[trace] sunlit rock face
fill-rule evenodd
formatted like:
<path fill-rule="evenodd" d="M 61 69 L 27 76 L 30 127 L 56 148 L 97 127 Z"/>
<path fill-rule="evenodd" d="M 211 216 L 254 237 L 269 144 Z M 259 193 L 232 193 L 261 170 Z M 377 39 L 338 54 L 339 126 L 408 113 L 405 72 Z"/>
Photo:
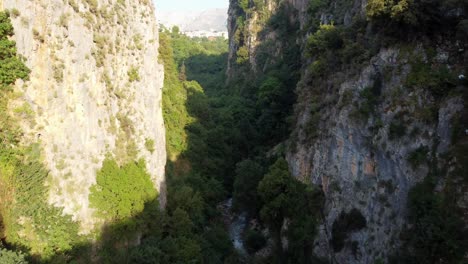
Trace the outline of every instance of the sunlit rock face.
<path fill-rule="evenodd" d="M 34 112 L 33 121 L 22 123 L 25 143 L 39 142 L 42 148 L 42 156 L 50 174 L 47 184 L 49 188 L 49 203 L 64 208 L 64 213 L 71 215 L 81 223 L 82 232 L 87 233 L 97 224 L 88 200 L 90 186 L 95 183 L 96 173 L 106 155 L 112 155 L 121 163 L 140 158 L 144 159 L 155 186 L 164 195 L 164 169 L 166 157 L 164 128 L 161 105 L 163 78 L 163 67 L 158 62 L 158 29 L 151 1 L 115 0 L 2 0 L 0 6 L 4 9 L 17 11 L 12 13 L 11 19 L 15 29 L 15 38 L 19 54 L 23 56 L 28 67 L 32 70 L 29 82 L 18 81 L 15 88 L 21 95 L 14 104 L 28 103 Z M 152 144 L 154 148 L 147 148 Z"/>

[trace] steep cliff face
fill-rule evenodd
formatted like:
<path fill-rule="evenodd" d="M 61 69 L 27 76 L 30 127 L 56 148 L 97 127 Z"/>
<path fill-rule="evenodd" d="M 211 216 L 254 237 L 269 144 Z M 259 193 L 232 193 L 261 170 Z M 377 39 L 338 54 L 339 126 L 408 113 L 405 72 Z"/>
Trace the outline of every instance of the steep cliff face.
<path fill-rule="evenodd" d="M 33 111 L 31 120 L 22 124 L 25 143 L 40 142 L 44 163 L 51 173 L 47 182 L 49 193 L 49 203 L 64 208 L 63 212 L 71 215 L 81 223 L 82 231 L 86 233 L 92 229 L 96 221 L 88 199 L 90 188 L 95 183 L 96 175 L 106 155 L 110 155 L 120 162 L 143 158 L 155 186 L 164 196 L 165 136 L 161 105 L 161 92 L 163 81 L 163 66 L 157 63 L 158 51 L 158 30 L 151 1 L 91 0 L 53 0 L 49 1 L 3 0 L 0 4 L 0 8 L 10 10 L 18 52 L 25 58 L 27 66 L 31 69 L 30 81 L 17 81 L 15 88 L 21 95 L 11 106 L 27 104 Z"/>
<path fill-rule="evenodd" d="M 454 96 L 441 101 L 439 105 L 434 106 L 430 95 L 422 91 L 404 92 L 403 84 L 408 70 L 407 60 L 400 49 L 383 49 L 371 59 L 371 64 L 336 84 L 335 92 L 322 96 L 323 103 L 314 102 L 314 96 L 303 89 L 300 98 L 308 98 L 302 103 L 292 141 L 293 146 L 287 155 L 292 173 L 303 180 L 321 186 L 327 198 L 324 213 L 325 217 L 317 242 L 316 254 L 323 256 L 332 256 L 339 263 L 371 263 L 380 257 L 385 258 L 387 253 L 397 250 L 400 245 L 399 237 L 406 222 L 408 193 L 415 184 L 422 181 L 428 174 L 432 166 L 446 166 L 449 162 L 441 157 L 450 151 L 453 123 L 456 115 L 461 113 L 464 107 L 462 97 Z M 330 243 L 334 238 L 333 229 L 340 214 L 349 212 L 355 208 L 366 218 L 366 227 L 349 235 L 344 249 L 331 247 Z M 381 98 L 372 117 L 361 119 L 354 118 L 356 106 L 362 102 L 363 89 L 377 85 L 376 77 L 384 70 L 389 71 L 385 80 L 381 80 Z M 425 163 L 431 159 L 430 155 L 435 155 L 440 164 Z M 309 129 L 314 125 L 318 131 L 312 140 Z M 416 153 L 421 153 L 421 160 L 416 163 L 414 159 Z M 437 177 L 450 178 L 446 173 Z M 317 119 L 317 104 L 321 109 Z M 397 68 L 407 69 L 397 73 Z M 422 115 L 429 115 L 428 120 Z M 354 256 L 353 260 L 349 261 L 350 256 Z"/>
<path fill-rule="evenodd" d="M 306 25 L 308 1 L 304 0 L 270 1 L 264 1 L 260 4 L 256 4 L 249 10 L 245 10 L 239 5 L 239 1 L 235 0 L 231 0 L 230 3 L 228 13 L 229 51 L 228 59 L 229 58 L 227 71 L 228 77 L 235 73 L 236 60 L 239 56 L 239 48 L 243 46 L 247 48 L 247 52 L 252 71 L 265 70 L 257 67 L 263 67 L 266 65 L 257 65 L 257 61 L 259 56 L 258 51 L 258 46 L 268 42 L 276 47 L 276 51 L 274 55 L 280 55 L 281 48 L 277 46 L 283 44 L 274 40 L 280 38 L 278 30 L 266 29 L 271 22 L 272 17 L 278 16 L 278 12 L 283 12 L 285 16 L 280 18 L 286 18 L 290 21 L 280 21 L 291 25 L 295 31 L 302 28 Z M 287 32 L 291 34 L 295 32 Z"/>
<path fill-rule="evenodd" d="M 254 5 L 248 11 L 242 10 L 237 1 L 231 2 L 229 26 L 231 51 L 228 74 L 231 78 L 240 72 L 242 65 L 238 59 L 248 53 L 248 68 L 258 72 L 264 71 L 272 61 L 284 56 L 289 43 L 294 42 L 302 55 L 300 63 L 300 78 L 295 89 L 297 97 L 292 131 L 287 143 L 286 155 L 292 174 L 302 181 L 322 188 L 326 198 L 322 222 L 315 243 L 314 253 L 334 263 L 373 263 L 384 260 L 400 248 L 408 226 L 408 195 L 412 187 L 430 177 L 436 178 L 436 193 L 453 192 L 459 207 L 466 210 L 466 183 L 460 170 L 466 160 L 456 153 L 456 148 L 466 148 L 466 135 L 459 132 L 459 122 L 466 119 L 466 44 L 459 40 L 461 26 L 456 24 L 467 15 L 461 6 L 445 6 L 438 9 L 438 19 L 451 22 L 437 26 L 448 27 L 441 32 L 427 34 L 424 29 L 414 29 L 411 37 L 385 39 L 385 27 L 366 15 L 367 1 L 279 1 L 263 1 L 268 8 L 261 9 Z M 274 24 L 273 18 L 283 12 L 291 27 L 286 32 Z M 262 54 L 262 49 L 269 50 L 266 60 Z M 258 16 L 269 17 L 259 24 Z M 465 132 L 466 124 L 461 127 Z"/>

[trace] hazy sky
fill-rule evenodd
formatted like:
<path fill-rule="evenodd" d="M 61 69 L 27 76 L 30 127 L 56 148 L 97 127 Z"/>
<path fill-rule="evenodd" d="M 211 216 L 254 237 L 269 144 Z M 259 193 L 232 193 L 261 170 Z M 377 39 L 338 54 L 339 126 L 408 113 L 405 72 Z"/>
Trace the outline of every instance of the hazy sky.
<path fill-rule="evenodd" d="M 156 10 L 159 11 L 185 10 L 203 10 L 211 8 L 227 8 L 229 0 L 152 0 L 155 2 Z"/>

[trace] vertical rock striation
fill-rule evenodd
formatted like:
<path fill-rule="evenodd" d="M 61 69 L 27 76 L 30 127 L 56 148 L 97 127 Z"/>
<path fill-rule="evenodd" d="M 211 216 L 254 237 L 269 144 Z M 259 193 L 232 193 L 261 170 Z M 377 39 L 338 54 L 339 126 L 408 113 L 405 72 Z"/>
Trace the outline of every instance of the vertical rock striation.
<path fill-rule="evenodd" d="M 90 186 L 95 183 L 96 172 L 107 155 L 112 155 L 121 163 L 140 158 L 144 159 L 155 186 L 164 200 L 164 168 L 166 159 L 165 136 L 161 105 L 163 78 L 163 67 L 158 62 L 158 30 L 152 2 L 148 0 L 48 0 L 40 1 L 18 0 L 0 0 L 3 9 L 11 10 L 18 52 L 25 58 L 27 66 L 32 70 L 29 82 L 18 81 L 15 88 L 22 96 L 13 104 L 27 103 L 34 111 L 34 122 L 23 123 L 24 142 L 41 142 L 44 162 L 51 173 L 47 183 L 49 190 L 49 203 L 64 208 L 64 213 L 73 215 L 74 219 L 81 222 L 82 232 L 87 233 L 97 224 L 88 200 Z"/>

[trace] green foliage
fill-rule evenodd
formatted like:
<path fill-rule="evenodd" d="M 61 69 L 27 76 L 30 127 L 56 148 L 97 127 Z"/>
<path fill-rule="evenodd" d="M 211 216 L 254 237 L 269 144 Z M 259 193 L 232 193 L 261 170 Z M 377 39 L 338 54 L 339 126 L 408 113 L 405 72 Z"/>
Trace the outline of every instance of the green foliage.
<path fill-rule="evenodd" d="M 247 47 L 243 46 L 239 48 L 236 54 L 236 60 L 237 64 L 243 64 L 249 61 L 249 52 Z"/>
<path fill-rule="evenodd" d="M 236 175 L 234 183 L 233 196 L 235 207 L 237 207 L 241 210 L 247 211 L 251 214 L 255 214 L 259 211 L 261 203 L 260 198 L 257 192 L 257 188 L 258 184 L 263 177 L 265 171 L 262 165 L 254 161 L 248 159 L 241 162 L 236 165 Z"/>
<path fill-rule="evenodd" d="M 264 10 L 265 6 L 265 4 L 264 0 L 253 0 L 253 8 L 254 6 L 257 11 L 261 11 Z"/>
<path fill-rule="evenodd" d="M 154 140 L 150 139 L 146 139 L 145 142 L 145 147 L 149 152 L 153 153 L 155 150 L 155 144 Z"/>
<path fill-rule="evenodd" d="M 258 185 L 258 192 L 264 203 L 264 205 L 261 211 L 261 216 L 262 220 L 268 223 L 275 232 L 279 232 L 283 223 L 283 221 L 287 213 L 286 212 L 289 208 L 287 193 L 288 188 L 289 189 L 293 179 L 290 176 L 287 162 L 283 159 L 279 159 L 276 163 L 269 168 L 269 171 Z"/>
<path fill-rule="evenodd" d="M 371 0 L 367 2 L 366 11 L 368 18 L 376 18 L 381 16 L 388 15 L 394 19 L 403 19 L 410 23 L 414 19 L 409 11 L 410 5 L 413 5 L 414 0 L 396 0 L 398 1 L 390 0 Z"/>
<path fill-rule="evenodd" d="M 242 9 L 246 14 L 249 8 L 249 0 L 238 0 L 238 4 L 241 9 Z"/>
<path fill-rule="evenodd" d="M 272 72 L 264 77 L 266 78 L 261 82 L 256 95 L 257 99 L 256 106 L 260 114 L 258 118 L 257 125 L 260 133 L 266 142 L 280 141 L 278 140 L 285 135 L 287 135 L 290 128 L 286 118 L 290 115 L 291 107 L 295 100 L 295 95 L 292 89 L 287 84 L 283 82 L 282 77 L 279 72 Z"/>
<path fill-rule="evenodd" d="M 215 207 L 225 198 L 223 184 L 230 185 L 227 168 L 234 165 L 229 161 L 232 153 L 226 145 L 224 138 L 228 136 L 228 128 L 223 128 L 230 115 L 221 118 L 217 108 L 213 107 L 204 89 L 219 89 L 219 84 L 223 77 L 224 65 L 219 66 L 225 59 L 224 54 L 227 50 L 227 42 L 220 39 L 212 41 L 205 38 L 191 39 L 177 32 L 170 32 L 164 29 L 160 33 L 160 58 L 165 66 L 165 80 L 163 92 L 163 100 L 169 160 L 166 169 L 168 199 L 166 209 L 169 219 L 164 235 L 154 235 L 150 243 L 144 243 L 145 250 L 138 250 L 138 254 L 152 254 L 158 263 L 223 263 L 232 253 L 232 245 L 224 229 L 219 225 L 220 219 Z M 184 67 L 188 81 L 180 77 Z M 204 81 L 205 76 L 207 86 L 201 86 L 196 80 Z M 145 263 L 144 257 L 135 262 Z"/>
<path fill-rule="evenodd" d="M 463 262 L 465 252 L 468 246 L 467 231 L 455 203 L 449 199 L 442 193 L 435 192 L 435 186 L 431 177 L 427 177 L 425 181 L 413 187 L 409 193 L 408 203 L 409 217 L 409 227 L 403 235 L 405 242 L 403 249 L 403 259 L 408 263 L 458 263 Z"/>
<path fill-rule="evenodd" d="M 317 11 L 318 11 L 322 8 L 326 7 L 328 5 L 329 1 L 330 0 L 310 0 L 309 2 L 308 9 L 308 13 L 313 16 L 314 15 L 315 15 Z"/>
<path fill-rule="evenodd" d="M 4 88 L 13 83 L 18 79 L 27 79 L 29 75 L 30 71 L 16 54 L 16 49 L 15 42 L 9 39 L 13 34 L 13 27 L 10 20 L 8 12 L 0 12 L 0 86 Z"/>
<path fill-rule="evenodd" d="M 312 257 L 310 254 L 316 232 L 316 227 L 323 204 L 323 197 L 320 191 L 314 189 L 296 180 L 290 175 L 287 162 L 284 159 L 280 158 L 270 167 L 268 172 L 258 186 L 258 192 L 264 204 L 260 212 L 261 219 L 268 225 L 275 241 L 277 254 L 279 259 L 283 258 L 280 234 L 283 223 L 285 219 L 290 220 L 289 224 L 287 234 L 290 245 L 286 254 L 289 260 L 295 263 L 305 263 Z"/>
<path fill-rule="evenodd" d="M 411 62 L 411 71 L 408 75 L 406 81 L 406 85 L 413 88 L 418 88 L 427 89 L 435 98 L 439 99 L 443 97 L 448 95 L 451 90 L 455 87 L 457 83 L 456 76 L 445 66 L 438 66 L 434 67 L 428 62 L 424 62 L 420 57 L 416 57 L 416 59 Z"/>
<path fill-rule="evenodd" d="M 311 115 L 309 119 L 306 124 L 305 129 L 307 136 L 308 139 L 311 140 L 315 139 L 318 137 L 319 133 L 320 118 L 321 118 L 320 112 L 315 109 L 311 111 Z"/>
<path fill-rule="evenodd" d="M 165 74 L 163 94 L 163 113 L 167 132 L 166 135 L 167 149 L 170 159 L 173 159 L 187 148 L 187 135 L 184 129 L 186 125 L 190 123 L 192 119 L 189 115 L 185 106 L 187 98 L 187 92 L 181 83 L 178 79 L 177 68 L 174 59 L 174 52 L 172 46 L 172 40 L 170 35 L 166 32 L 160 32 L 160 37 L 159 58 L 165 67 Z"/>
<path fill-rule="evenodd" d="M 340 66 L 351 65 L 355 67 L 367 61 L 368 57 L 371 55 L 370 46 L 374 44 L 373 42 L 378 42 L 378 39 L 368 40 L 364 37 L 364 31 L 366 24 L 358 20 L 344 30 L 343 26 L 336 26 L 333 24 L 322 24 L 315 29 L 315 26 L 311 25 L 312 34 L 308 37 L 306 45 L 306 55 L 314 60 L 308 67 L 312 78 L 320 78 L 337 71 Z"/>
<path fill-rule="evenodd" d="M 9 113 L 8 102 L 12 97 L 12 92 L 4 88 L 0 92 L 0 122 L 2 129 L 0 144 L 0 201 L 0 212 L 3 220 L 5 241 L 9 246 L 18 247 L 42 260 L 47 260 L 57 255 L 61 255 L 72 249 L 73 246 L 81 240 L 78 234 L 78 224 L 72 220 L 70 216 L 64 215 L 61 209 L 47 204 L 48 193 L 45 184 L 49 174 L 42 164 L 39 144 L 34 144 L 28 147 L 22 147 L 18 146 L 21 134 L 17 119 Z M 1 85 L 5 88 L 19 78 L 28 78 L 29 70 L 16 56 L 15 43 L 9 40 L 13 33 L 13 28 L 6 13 L 0 12 L 0 59 L 3 60 L 0 73 Z M 18 261 L 16 263 L 23 263 L 24 255 L 13 253 L 2 250 L 1 255 L 2 261 Z"/>
<path fill-rule="evenodd" d="M 341 37 L 339 29 L 333 25 L 323 24 L 315 33 L 308 38 L 307 43 L 307 47 L 309 54 L 313 55 L 317 55 L 327 51 L 328 50 L 337 50 L 343 47 L 343 40 Z"/>
<path fill-rule="evenodd" d="M 3 204 L 0 208 L 5 226 L 5 234 L 7 238 L 7 243 L 29 249 L 30 253 L 39 255 L 43 259 L 47 259 L 55 255 L 71 250 L 74 244 L 79 242 L 78 231 L 78 224 L 72 220 L 70 216 L 64 215 L 61 209 L 51 206 L 47 204 L 47 191 L 44 183 L 47 177 L 47 172 L 39 160 L 38 149 L 39 145 L 34 145 L 26 149 L 22 149 L 14 151 L 5 146 L 1 146 L 0 153 L 0 188 L 2 191 L 1 200 L 6 201 L 10 200 L 9 204 Z M 18 221 L 18 219 L 23 219 L 23 221 Z"/>
<path fill-rule="evenodd" d="M 416 0 L 371 0 L 367 2 L 366 11 L 368 19 L 374 22 L 387 33 L 390 33 L 397 36 L 403 33 L 410 34 L 416 32 L 421 32 L 430 34 L 436 32 L 444 32 L 444 30 L 455 26 L 462 20 L 462 16 L 455 16 L 447 15 L 449 10 L 462 9 L 466 7 L 466 3 L 462 1 Z"/>
<path fill-rule="evenodd" d="M 7 12 L 0 12 L 0 39 L 2 40 L 9 39 L 7 38 L 13 36 L 14 32 L 14 29 L 11 23 L 11 21 L 9 17 L 9 13 Z"/>
<path fill-rule="evenodd" d="M 15 8 L 14 8 L 10 10 L 10 14 L 12 18 L 15 18 L 20 16 L 21 15 L 19 10 Z"/>
<path fill-rule="evenodd" d="M 362 101 L 361 101 L 357 110 L 360 116 L 361 117 L 365 120 L 366 120 L 372 115 L 375 113 L 381 91 L 382 79 L 381 81 L 380 77 L 376 77 L 374 81 L 374 83 L 372 87 L 367 87 L 360 91 L 360 97 Z"/>
<path fill-rule="evenodd" d="M 127 73 L 129 78 L 129 82 L 131 82 L 140 81 L 140 77 L 138 68 L 134 67 L 131 67 L 128 71 Z"/>
<path fill-rule="evenodd" d="M 322 60 L 318 59 L 316 60 L 310 64 L 309 68 L 310 74 L 314 77 L 322 77 L 326 74 L 327 70 L 326 66 L 323 62 Z"/>
<path fill-rule="evenodd" d="M 97 12 L 98 7 L 98 3 L 97 0 L 85 0 L 85 1 L 88 5 L 89 11 L 94 14 L 98 13 Z"/>
<path fill-rule="evenodd" d="M 172 36 L 175 36 L 180 34 L 180 28 L 177 26 L 173 26 L 171 32 Z"/>
<path fill-rule="evenodd" d="M 97 173 L 96 180 L 96 184 L 91 187 L 89 198 L 91 206 L 97 209 L 97 214 L 104 219 L 113 220 L 125 219 L 133 216 L 143 211 L 145 203 L 155 199 L 156 197 L 156 192 L 154 188 L 149 175 L 146 171 L 146 166 L 143 160 L 126 164 L 120 167 L 114 160 L 107 158 L 103 163 L 102 168 Z"/>
<path fill-rule="evenodd" d="M 21 253 L 16 252 L 1 248 L 0 249 L 0 263 L 5 264 L 26 264 L 28 263 L 25 258 L 25 255 Z"/>

